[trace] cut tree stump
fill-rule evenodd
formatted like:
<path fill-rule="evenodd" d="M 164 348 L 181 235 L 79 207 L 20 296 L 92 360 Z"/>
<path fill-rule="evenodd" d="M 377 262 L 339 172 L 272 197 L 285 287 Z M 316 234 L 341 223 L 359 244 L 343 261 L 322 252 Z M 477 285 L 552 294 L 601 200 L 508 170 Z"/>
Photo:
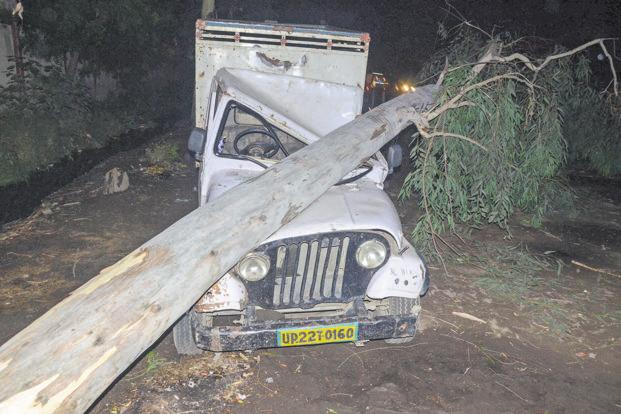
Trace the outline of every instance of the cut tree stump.
<path fill-rule="evenodd" d="M 117 377 L 190 308 L 212 285 L 247 253 L 292 219 L 327 190 L 378 150 L 416 118 L 420 121 L 420 112 L 433 103 L 437 86 L 425 86 L 382 105 L 339 128 L 318 141 L 291 155 L 259 176 L 232 189 L 214 201 L 193 211 L 115 264 L 105 269 L 0 347 L 0 413 L 77 413 L 85 411 Z"/>

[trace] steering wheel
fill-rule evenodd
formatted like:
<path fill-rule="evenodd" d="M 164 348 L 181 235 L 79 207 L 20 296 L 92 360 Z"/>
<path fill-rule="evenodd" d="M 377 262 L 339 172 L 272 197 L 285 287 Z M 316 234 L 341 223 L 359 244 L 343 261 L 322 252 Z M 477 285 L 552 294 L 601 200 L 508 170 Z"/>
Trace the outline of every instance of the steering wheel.
<path fill-rule="evenodd" d="M 373 170 L 373 166 L 366 162 L 364 163 L 357 168 L 359 168 L 363 169 L 363 171 L 351 177 L 345 179 L 345 178 L 336 183 L 335 186 L 337 186 L 350 183 L 355 181 L 365 176 Z"/>
<path fill-rule="evenodd" d="M 243 131 L 235 136 L 233 142 L 233 146 L 236 153 L 240 155 L 245 155 L 262 158 L 273 158 L 281 149 L 287 157 L 287 152 L 283 147 L 280 141 L 273 131 L 270 131 L 258 128 L 254 128 Z M 263 142 L 254 142 L 247 145 L 240 149 L 239 144 L 242 138 L 250 134 L 260 134 L 269 137 L 273 142 L 269 143 Z"/>

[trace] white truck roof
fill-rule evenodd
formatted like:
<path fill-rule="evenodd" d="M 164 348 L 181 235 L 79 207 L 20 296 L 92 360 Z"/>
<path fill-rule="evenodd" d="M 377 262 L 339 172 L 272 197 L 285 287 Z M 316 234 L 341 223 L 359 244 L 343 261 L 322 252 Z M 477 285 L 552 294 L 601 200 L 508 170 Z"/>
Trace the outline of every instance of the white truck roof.
<path fill-rule="evenodd" d="M 196 26 L 196 127 L 206 128 L 211 86 L 216 73 L 220 68 L 243 69 L 256 72 L 276 74 L 321 81 L 358 88 L 361 94 L 355 98 L 361 100 L 364 86 L 370 38 L 367 33 L 335 29 L 323 26 L 273 24 L 220 20 L 198 20 Z"/>

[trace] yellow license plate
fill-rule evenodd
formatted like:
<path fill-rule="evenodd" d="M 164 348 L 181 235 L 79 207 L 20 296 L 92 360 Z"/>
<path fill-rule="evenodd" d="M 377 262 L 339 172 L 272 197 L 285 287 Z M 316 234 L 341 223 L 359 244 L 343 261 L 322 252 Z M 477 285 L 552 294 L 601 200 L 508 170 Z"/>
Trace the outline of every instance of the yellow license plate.
<path fill-rule="evenodd" d="M 285 328 L 277 330 L 277 343 L 279 347 L 299 346 L 332 343 L 358 341 L 358 322 L 350 323 L 297 328 Z"/>

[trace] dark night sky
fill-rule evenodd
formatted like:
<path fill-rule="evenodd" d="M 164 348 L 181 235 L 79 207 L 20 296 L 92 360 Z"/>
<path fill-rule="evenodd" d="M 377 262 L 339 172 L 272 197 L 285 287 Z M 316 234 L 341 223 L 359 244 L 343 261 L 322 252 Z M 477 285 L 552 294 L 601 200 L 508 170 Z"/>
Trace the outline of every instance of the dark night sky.
<path fill-rule="evenodd" d="M 414 74 L 430 55 L 437 43 L 438 24 L 442 22 L 448 28 L 460 23 L 457 19 L 449 14 L 445 2 L 437 0 L 348 0 L 340 1 L 312 0 L 290 1 L 262 0 L 230 0 L 218 3 L 217 17 L 256 21 L 273 20 L 285 23 L 327 24 L 333 26 L 370 32 L 372 40 L 369 61 L 369 70 L 391 72 L 398 74 Z M 616 37 L 620 35 L 621 19 L 621 0 L 455 0 L 450 3 L 472 22 L 477 24 L 489 32 L 508 31 L 522 35 L 533 35 L 549 38 L 568 47 L 572 47 L 596 37 Z"/>

